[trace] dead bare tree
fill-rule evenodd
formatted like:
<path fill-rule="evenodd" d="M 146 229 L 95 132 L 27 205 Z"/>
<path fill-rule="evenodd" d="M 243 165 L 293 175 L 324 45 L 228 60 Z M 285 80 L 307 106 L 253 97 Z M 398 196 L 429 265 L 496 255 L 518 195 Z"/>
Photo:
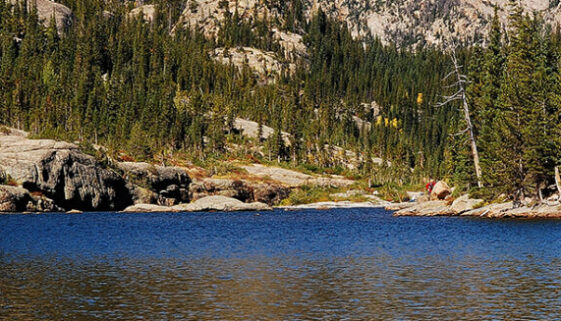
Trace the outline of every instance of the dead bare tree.
<path fill-rule="evenodd" d="M 466 124 L 466 128 L 455 135 L 462 135 L 468 132 L 471 148 L 471 152 L 474 164 L 478 187 L 483 187 L 482 180 L 482 172 L 480 164 L 480 160 L 477 146 L 474 133 L 473 125 L 471 119 L 468 101 L 465 88 L 469 81 L 467 76 L 461 72 L 462 67 L 459 63 L 457 58 L 455 45 L 448 45 L 448 49 L 453 65 L 453 69 L 450 73 L 446 75 L 443 81 L 454 78 L 455 82 L 447 88 L 457 88 L 457 91 L 453 94 L 449 96 L 443 96 L 444 100 L 437 104 L 438 108 L 456 101 L 461 101 L 464 117 Z"/>
<path fill-rule="evenodd" d="M 555 180 L 557 189 L 560 196 L 561 196 L 561 176 L 559 170 L 559 166 L 556 166 L 555 169 Z"/>

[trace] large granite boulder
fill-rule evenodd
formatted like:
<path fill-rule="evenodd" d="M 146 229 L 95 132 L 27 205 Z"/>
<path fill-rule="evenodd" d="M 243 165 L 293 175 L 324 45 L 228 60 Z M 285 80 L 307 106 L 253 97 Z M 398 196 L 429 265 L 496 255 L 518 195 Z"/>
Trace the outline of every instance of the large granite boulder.
<path fill-rule="evenodd" d="M 252 185 L 253 195 L 253 201 L 265 203 L 269 205 L 273 205 L 278 204 L 285 199 L 288 198 L 291 192 L 291 188 L 279 184 L 269 183 L 258 183 Z"/>
<path fill-rule="evenodd" d="M 152 204 L 136 204 L 128 207 L 122 212 L 127 213 L 156 213 L 177 212 L 170 207 Z"/>
<path fill-rule="evenodd" d="M 189 187 L 191 180 L 186 171 L 179 167 L 166 167 L 154 165 L 146 163 L 122 162 L 117 165 L 119 169 L 123 171 L 133 198 L 134 204 L 149 203 L 156 203 L 160 205 L 172 206 L 172 205 L 189 201 Z"/>
<path fill-rule="evenodd" d="M 442 200 L 446 199 L 446 197 L 452 193 L 451 189 L 447 183 L 443 181 L 440 181 L 436 183 L 431 192 L 431 197 L 430 195 L 431 200 Z"/>
<path fill-rule="evenodd" d="M 435 200 L 437 201 L 431 201 L 420 203 L 412 203 L 416 205 L 414 205 L 400 210 L 394 213 L 394 216 L 444 216 L 453 214 L 449 207 L 446 201 Z"/>
<path fill-rule="evenodd" d="M 132 203 L 130 195 L 123 179 L 119 174 L 97 161 L 94 157 L 82 153 L 76 145 L 52 140 L 32 140 L 25 137 L 12 135 L 6 136 L 0 135 L 0 170 L 7 174 L 21 186 L 31 192 L 36 192 L 52 200 L 60 207 L 65 209 L 94 210 L 121 210 Z"/>
<path fill-rule="evenodd" d="M 181 204 L 173 206 L 165 206 L 150 204 L 138 204 L 130 206 L 123 211 L 126 213 L 143 213 L 166 212 L 196 212 L 219 211 L 225 212 L 238 211 L 261 211 L 272 210 L 272 208 L 266 204 L 258 202 L 250 203 L 245 203 L 233 198 L 222 196 L 209 196 L 200 199 L 188 204 Z"/>
<path fill-rule="evenodd" d="M 190 199 L 194 201 L 209 196 L 223 196 L 237 199 L 243 202 L 251 201 L 253 198 L 253 193 L 250 187 L 245 183 L 239 180 L 226 179 L 205 178 L 203 179 L 193 180 L 189 188 Z"/>
<path fill-rule="evenodd" d="M 178 205 L 173 207 L 173 210 L 181 212 L 183 211 L 188 212 L 213 211 L 258 211 L 271 210 L 272 208 L 266 204 L 258 202 L 250 203 L 245 203 L 239 200 L 232 198 L 221 196 L 210 196 L 198 200 L 192 203 Z"/>
<path fill-rule="evenodd" d="M 452 212 L 456 214 L 461 214 L 474 209 L 477 206 L 483 202 L 483 200 L 479 199 L 473 199 L 469 198 L 469 195 L 465 195 L 455 200 L 454 201 L 450 207 Z"/>

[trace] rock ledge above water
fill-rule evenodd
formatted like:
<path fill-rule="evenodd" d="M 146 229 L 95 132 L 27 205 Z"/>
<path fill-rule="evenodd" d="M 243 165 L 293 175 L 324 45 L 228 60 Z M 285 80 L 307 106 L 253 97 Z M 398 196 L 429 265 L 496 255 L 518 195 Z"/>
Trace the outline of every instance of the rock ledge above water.
<path fill-rule="evenodd" d="M 200 199 L 188 204 L 182 204 L 170 207 L 145 204 L 140 204 L 128 207 L 122 212 L 133 213 L 162 212 L 192 212 L 215 211 L 229 212 L 238 211 L 262 211 L 273 210 L 270 206 L 266 204 L 258 202 L 250 203 L 245 203 L 233 198 L 222 196 L 209 196 Z"/>

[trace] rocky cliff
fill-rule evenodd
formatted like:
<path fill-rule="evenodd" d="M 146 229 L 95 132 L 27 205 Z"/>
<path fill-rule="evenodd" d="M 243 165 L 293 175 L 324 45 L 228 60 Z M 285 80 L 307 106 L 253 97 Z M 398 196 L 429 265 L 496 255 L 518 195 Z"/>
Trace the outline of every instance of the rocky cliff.
<path fill-rule="evenodd" d="M 191 180 L 184 169 L 176 167 L 167 167 L 152 165 L 147 163 L 123 162 L 116 165 L 123 173 L 123 177 L 127 182 L 127 186 L 132 196 L 134 204 L 144 203 L 170 206 L 189 201 L 189 187 Z"/>
<path fill-rule="evenodd" d="M 345 22 L 356 37 L 377 37 L 386 43 L 393 42 L 399 44 L 417 44 L 424 43 L 440 45 L 448 38 L 456 41 L 473 42 L 485 35 L 496 5 L 499 9 L 499 16 L 504 23 L 507 18 L 508 0 L 381 0 L 377 1 L 365 0 L 302 0 L 306 17 L 310 17 L 320 8 L 330 16 Z M 282 22 L 286 19 L 283 5 L 279 5 L 275 2 L 254 0 L 234 1 L 206 0 L 188 0 L 184 11 L 176 27 L 185 27 L 196 28 L 208 36 L 215 36 L 227 15 L 237 12 L 240 18 L 249 22 L 259 19 L 270 19 Z M 555 27 L 561 23 L 561 5 L 558 1 L 542 0 L 520 0 L 521 4 L 528 13 L 540 13 L 546 21 Z"/>
<path fill-rule="evenodd" d="M 321 7 L 328 15 L 347 22 L 354 35 L 358 37 L 364 37 L 371 36 L 379 38 L 386 43 L 391 42 L 399 44 L 415 44 L 424 43 L 440 45 L 447 39 L 452 39 L 456 41 L 473 42 L 485 35 L 496 5 L 499 9 L 499 15 L 502 21 L 506 23 L 509 0 L 427 0 L 423 1 L 411 0 L 387 0 L 383 1 L 353 0 L 339 0 L 335 1 L 317 0 L 308 2 L 311 11 Z M 553 1 L 545 0 L 521 0 L 520 3 L 527 12 L 531 13 L 536 12 L 542 15 L 544 19 L 553 25 L 558 25 L 561 20 L 559 16 L 560 6 Z"/>
<path fill-rule="evenodd" d="M 40 212 L 67 211 L 73 209 L 84 211 L 111 211 L 122 210 L 134 204 L 139 205 L 153 204 L 158 208 L 176 206 L 212 196 L 223 196 L 242 202 L 275 205 L 290 195 L 291 187 L 277 182 L 252 180 L 201 178 L 192 181 L 185 168 L 171 166 L 167 167 L 140 162 L 115 162 L 108 158 L 100 160 L 81 151 L 80 147 L 75 144 L 45 139 L 28 139 L 25 132 L 0 127 L 0 212 Z"/>
<path fill-rule="evenodd" d="M 46 197 L 60 207 L 66 209 L 95 210 L 119 210 L 129 205 L 131 198 L 125 182 L 119 174 L 100 163 L 94 157 L 81 153 L 77 145 L 51 140 L 35 140 L 27 139 L 24 134 L 15 135 L 0 135 L 0 170 L 5 176 L 10 178 L 12 184 L 20 186 L 32 193 Z"/>

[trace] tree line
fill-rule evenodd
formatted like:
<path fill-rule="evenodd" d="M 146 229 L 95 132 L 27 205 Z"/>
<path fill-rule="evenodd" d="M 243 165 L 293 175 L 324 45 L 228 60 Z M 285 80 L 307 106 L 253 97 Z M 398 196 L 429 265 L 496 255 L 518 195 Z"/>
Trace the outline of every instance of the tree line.
<path fill-rule="evenodd" d="M 471 49 L 467 60 L 467 74 L 469 81 L 467 92 L 477 145 L 480 151 L 483 192 L 489 198 L 502 196 L 508 197 L 518 203 L 528 196 L 540 200 L 555 191 L 555 169 L 561 162 L 561 118 L 560 55 L 561 51 L 559 33 L 546 26 L 539 14 L 525 14 L 516 1 L 510 1 L 507 26 L 501 26 L 496 10 L 487 40 L 487 46 L 476 46 Z M 451 166 L 448 173 L 460 184 L 475 186 L 475 179 L 472 153 L 466 147 L 466 135 L 450 143 L 449 159 Z M 459 118 L 455 124 L 458 130 L 466 126 L 464 119 Z"/>
<path fill-rule="evenodd" d="M 354 39 L 344 22 L 332 19 L 320 10 L 311 17 L 305 17 L 301 0 L 267 3 L 283 13 L 282 18 L 246 21 L 234 11 L 223 21 L 218 36 L 210 40 L 194 28 L 173 28 L 185 6 L 185 1 L 155 1 L 156 15 L 152 22 L 128 15 L 132 7 L 119 1 L 87 0 L 69 0 L 62 2 L 74 11 L 73 24 L 61 34 L 52 20 L 49 27 L 42 27 L 35 10 L 0 0 L 0 124 L 26 129 L 37 137 L 56 138 L 106 146 L 110 152 L 130 155 L 137 160 L 161 158 L 182 158 L 193 160 L 217 157 L 244 156 L 238 147 L 255 143 L 259 148 L 247 152 L 258 158 L 268 156 L 281 162 L 328 167 L 343 166 L 334 156 L 334 146 L 361 155 L 358 173 L 389 181 L 410 182 L 416 177 L 447 177 L 467 189 L 476 185 L 472 158 L 465 135 L 458 135 L 466 125 L 455 104 L 436 106 L 447 89 L 443 85 L 451 66 L 450 58 L 440 48 L 419 46 L 413 50 L 394 44 L 383 44 L 377 39 Z M 484 186 L 495 194 L 538 193 L 551 184 L 553 167 L 559 162 L 559 33 L 546 30 L 539 16 L 525 16 L 518 7 L 512 5 L 508 28 L 504 29 L 496 17 L 486 45 L 458 49 L 458 60 L 466 66 L 469 83 L 466 90 L 476 141 L 480 150 Z M 247 65 L 241 69 L 217 62 L 209 53 L 218 47 L 235 48 L 241 45 L 274 52 L 278 61 L 297 65 L 294 74 L 284 70 L 275 75 L 275 81 L 263 84 Z M 271 31 L 275 29 L 302 34 L 308 55 L 290 62 Z M 233 124 L 238 116 L 273 128 L 276 133 L 264 141 L 249 141 L 236 131 Z M 379 157 L 392 162 L 392 173 L 383 178 L 375 174 L 384 170 L 372 165 L 371 157 Z M 373 101 L 381 110 L 371 109 Z M 282 132 L 289 134 L 287 143 Z"/>

